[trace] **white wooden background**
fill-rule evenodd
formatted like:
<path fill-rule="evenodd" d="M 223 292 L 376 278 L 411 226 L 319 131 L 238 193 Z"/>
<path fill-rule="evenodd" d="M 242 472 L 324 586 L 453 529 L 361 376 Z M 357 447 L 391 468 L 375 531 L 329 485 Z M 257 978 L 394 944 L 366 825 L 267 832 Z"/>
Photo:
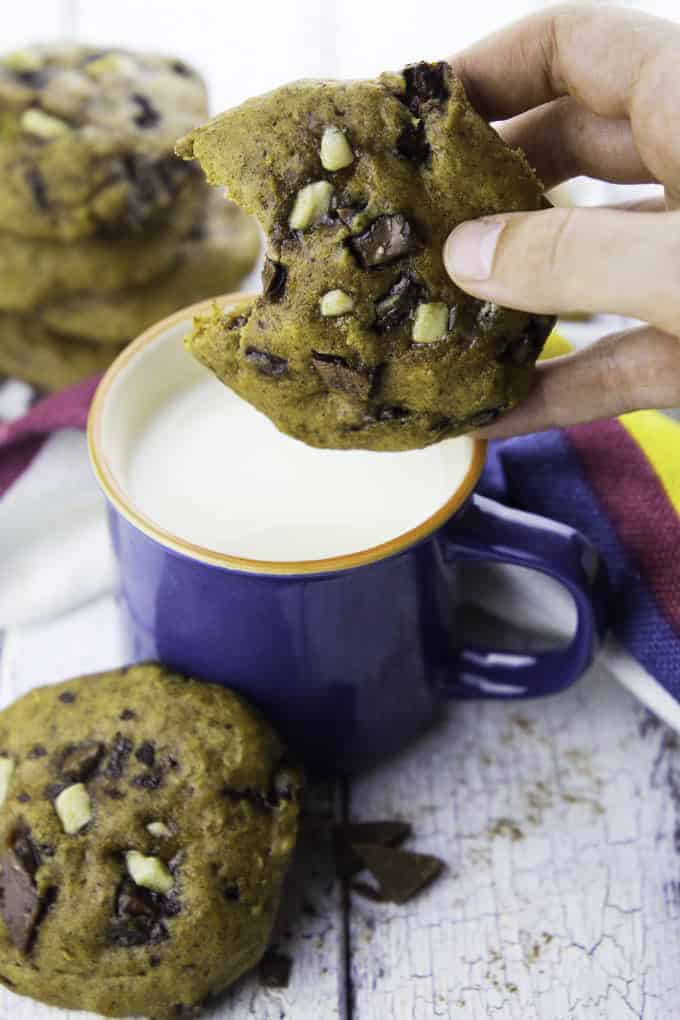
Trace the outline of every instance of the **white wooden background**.
<path fill-rule="evenodd" d="M 424 0 L 216 0 L 2 0 L 1 50 L 58 37 L 174 52 L 200 67 L 211 85 L 212 105 L 215 112 L 291 79 L 309 76 L 366 77 L 415 59 L 440 57 L 456 50 L 509 21 L 548 4 L 540 0 Z M 623 5 L 640 7 L 662 16 L 679 18 L 678 0 L 622 0 Z"/>
<path fill-rule="evenodd" d="M 557 698 L 518 705 L 491 703 L 454 706 L 436 729 L 397 760 L 354 782 L 314 790 L 315 812 L 359 819 L 406 818 L 415 825 L 413 846 L 447 861 L 447 873 L 426 893 L 406 907 L 377 906 L 350 895 L 336 885 L 328 852 L 311 833 L 305 838 L 277 935 L 277 944 L 294 959 L 289 989 L 264 991 L 253 976 L 239 983 L 214 1015 L 222 1020 L 332 1020 L 482 1020 L 628 1020 L 680 1020 L 680 752 L 678 738 L 633 700 L 599 662 L 578 686 Z M 6 0 L 2 7 L 2 49 L 10 49 L 40 39 L 67 37 L 172 51 L 197 64 L 209 78 L 215 111 L 285 80 L 306 75 L 365 75 L 413 59 L 449 52 L 537 5 L 533 0 L 477 0 L 476 4 L 403 0 L 265 0 L 261 2 L 126 0 Z M 1 705 L 30 685 L 116 664 L 122 656 L 115 602 L 108 596 L 50 624 L 9 632 L 2 650 Z M 54 1020 L 68 1016 L 0 991 L 0 1020 Z M 650 11 L 678 17 L 678 0 L 646 0 Z M 96 647 L 81 640 L 86 633 L 97 634 Z"/>

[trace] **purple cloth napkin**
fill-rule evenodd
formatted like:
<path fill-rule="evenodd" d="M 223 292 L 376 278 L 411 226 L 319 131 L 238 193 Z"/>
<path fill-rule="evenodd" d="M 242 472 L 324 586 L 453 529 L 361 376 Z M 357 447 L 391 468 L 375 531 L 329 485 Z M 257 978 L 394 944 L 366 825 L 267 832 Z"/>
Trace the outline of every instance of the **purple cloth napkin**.
<path fill-rule="evenodd" d="M 85 429 L 89 407 L 100 378 L 98 374 L 65 390 L 50 395 L 37 402 L 23 417 L 7 423 L 0 424 L 0 498 L 13 483 L 26 469 L 51 433 L 64 428 Z"/>

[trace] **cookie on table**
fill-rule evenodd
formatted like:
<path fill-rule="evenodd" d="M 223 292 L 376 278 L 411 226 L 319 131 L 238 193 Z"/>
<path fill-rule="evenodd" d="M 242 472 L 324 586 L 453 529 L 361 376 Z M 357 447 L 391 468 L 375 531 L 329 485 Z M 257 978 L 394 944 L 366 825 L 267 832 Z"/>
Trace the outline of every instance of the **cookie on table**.
<path fill-rule="evenodd" d="M 223 687 L 181 677 L 156 664 L 145 664 L 34 690 L 0 714 L 0 979 L 14 992 L 68 1009 L 85 1009 L 111 1016 L 139 1015 L 161 1020 L 196 1015 L 192 1010 L 258 962 L 268 942 L 282 882 L 296 839 L 300 774 L 284 762 L 284 749 L 270 727 L 241 699 Z"/>
<path fill-rule="evenodd" d="M 478 302 L 458 289 L 445 272 L 441 249 L 450 230 L 464 220 L 500 211 L 540 209 L 542 186 L 521 151 L 510 148 L 472 108 L 459 81 L 446 63 L 419 63 L 371 82 L 302 81 L 250 100 L 190 133 L 176 148 L 181 157 L 198 160 L 211 184 L 226 186 L 229 197 L 258 218 L 268 240 L 262 296 L 238 315 L 202 317 L 187 342 L 189 350 L 238 393 L 267 414 L 281 430 L 314 446 L 398 450 L 423 446 L 492 421 L 525 397 L 531 385 L 535 363 L 553 320 Z"/>
<path fill-rule="evenodd" d="M 216 194 L 211 196 L 203 227 L 192 240 L 180 247 L 176 264 L 170 271 L 142 286 L 108 295 L 94 294 L 80 294 L 37 310 L 37 314 L 50 329 L 71 337 L 78 337 L 94 343 L 119 345 L 133 339 L 146 328 L 184 306 L 235 289 L 254 267 L 260 248 L 260 235 L 255 221 L 221 196 Z"/>
<path fill-rule="evenodd" d="M 60 299 L 85 290 L 94 290 L 104 294 L 143 284 L 169 270 L 178 259 L 178 246 L 200 226 L 206 203 L 206 184 L 197 180 L 190 180 L 184 184 L 165 221 L 145 231 L 141 235 L 112 238 L 90 237 L 69 243 L 28 238 L 8 233 L 0 234 L 0 309 L 8 311 L 27 311 L 40 304 Z"/>
<path fill-rule="evenodd" d="M 0 62 L 0 230 L 36 238 L 70 240 L 102 233 L 115 234 L 137 231 L 169 209 L 190 174 L 172 152 L 175 139 L 207 116 L 206 91 L 200 76 L 184 62 L 169 57 L 67 44 L 52 44 L 9 53 Z"/>
<path fill-rule="evenodd" d="M 50 330 L 33 316 L 0 312 L 0 377 L 5 376 L 23 380 L 41 390 L 52 391 L 63 389 L 108 368 L 124 345 L 105 347 L 75 338 L 66 338 Z"/>

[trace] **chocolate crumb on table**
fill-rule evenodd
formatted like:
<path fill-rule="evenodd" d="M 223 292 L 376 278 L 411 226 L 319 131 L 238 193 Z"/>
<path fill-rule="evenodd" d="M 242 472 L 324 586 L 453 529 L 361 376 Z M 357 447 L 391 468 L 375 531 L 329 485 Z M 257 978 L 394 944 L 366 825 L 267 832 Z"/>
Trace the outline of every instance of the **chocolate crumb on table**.
<path fill-rule="evenodd" d="M 332 836 L 337 876 L 342 880 L 351 881 L 350 889 L 376 902 L 393 902 L 399 904 L 407 902 L 434 881 L 445 867 L 440 858 L 403 849 L 399 846 L 412 834 L 412 827 L 408 822 L 398 821 L 336 823 L 332 828 Z M 354 877 L 365 870 L 370 874 L 378 885 L 373 885 Z"/>
<path fill-rule="evenodd" d="M 258 967 L 258 975 L 260 983 L 265 987 L 274 988 L 286 988 L 289 982 L 293 964 L 289 956 L 271 947 L 265 953 Z"/>

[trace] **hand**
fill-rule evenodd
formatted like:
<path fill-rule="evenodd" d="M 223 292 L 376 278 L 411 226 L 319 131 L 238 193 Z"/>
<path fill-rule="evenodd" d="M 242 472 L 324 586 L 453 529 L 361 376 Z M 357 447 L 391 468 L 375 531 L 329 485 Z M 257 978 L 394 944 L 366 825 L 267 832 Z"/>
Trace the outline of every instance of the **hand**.
<path fill-rule="evenodd" d="M 644 320 L 649 325 L 608 336 L 586 350 L 539 365 L 537 384 L 524 404 L 478 434 L 496 438 L 607 417 L 635 409 L 680 406 L 680 210 L 680 176 L 680 25 L 617 8 L 590 8 L 561 5 L 509 27 L 451 59 L 476 109 L 488 120 L 504 120 L 499 131 L 510 144 L 522 147 L 547 188 L 583 173 L 618 183 L 659 182 L 665 186 L 665 200 L 620 208 L 564 209 L 490 216 L 460 225 L 448 238 L 443 254 L 448 272 L 461 288 L 479 298 L 538 313 L 611 312 Z"/>

